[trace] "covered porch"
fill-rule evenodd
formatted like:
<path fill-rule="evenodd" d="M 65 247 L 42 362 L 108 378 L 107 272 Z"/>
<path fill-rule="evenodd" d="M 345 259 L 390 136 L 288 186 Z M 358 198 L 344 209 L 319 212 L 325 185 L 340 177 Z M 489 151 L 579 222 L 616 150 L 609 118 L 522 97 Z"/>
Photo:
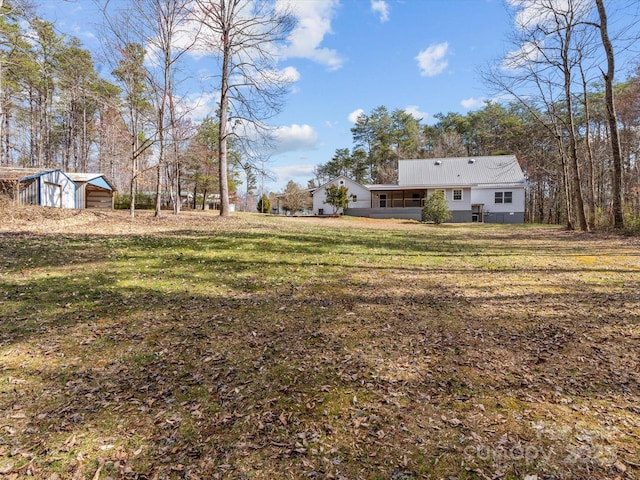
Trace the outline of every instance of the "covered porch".
<path fill-rule="evenodd" d="M 375 209 L 398 208 L 422 208 L 424 205 L 424 201 L 427 195 L 427 190 L 424 188 L 412 189 L 402 188 L 404 189 L 390 188 L 392 186 L 385 186 L 385 189 L 379 189 L 371 190 L 371 203 L 370 208 Z"/>

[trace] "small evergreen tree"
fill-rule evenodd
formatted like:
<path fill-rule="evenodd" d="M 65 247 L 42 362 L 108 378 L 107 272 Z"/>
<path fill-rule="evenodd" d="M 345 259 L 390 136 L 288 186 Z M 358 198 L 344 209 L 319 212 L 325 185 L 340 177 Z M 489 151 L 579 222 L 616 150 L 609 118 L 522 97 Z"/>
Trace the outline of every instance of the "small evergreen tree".
<path fill-rule="evenodd" d="M 257 211 L 261 213 L 269 213 L 271 209 L 271 204 L 270 200 L 266 194 L 263 194 L 259 200 L 257 204 Z"/>
<path fill-rule="evenodd" d="M 325 191 L 326 197 L 325 204 L 330 204 L 333 208 L 333 212 L 335 215 L 340 208 L 346 209 L 348 206 L 349 200 L 347 187 L 334 185 L 332 183 Z"/>
<path fill-rule="evenodd" d="M 451 218 L 451 214 L 448 208 L 448 204 L 443 191 L 434 191 L 426 200 L 422 212 L 422 222 L 434 222 L 435 224 L 439 224 Z"/>

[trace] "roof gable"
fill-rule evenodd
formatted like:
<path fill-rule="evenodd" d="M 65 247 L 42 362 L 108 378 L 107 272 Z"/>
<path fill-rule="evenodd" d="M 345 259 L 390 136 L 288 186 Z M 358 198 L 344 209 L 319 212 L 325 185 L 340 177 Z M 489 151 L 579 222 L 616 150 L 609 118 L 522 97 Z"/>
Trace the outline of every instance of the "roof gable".
<path fill-rule="evenodd" d="M 408 159 L 399 161 L 398 186 L 429 186 L 434 187 L 443 186 L 467 186 L 505 184 L 525 184 L 525 177 L 515 155 L 502 155 L 498 156 L 465 157 L 420 159 Z"/>
<path fill-rule="evenodd" d="M 66 174 L 76 183 L 86 183 L 100 187 L 109 190 L 115 190 L 115 188 L 103 174 L 97 173 L 84 173 L 70 172 Z"/>
<path fill-rule="evenodd" d="M 351 179 L 344 175 L 340 175 L 333 178 L 329 181 L 311 190 L 312 195 L 317 191 L 327 188 L 330 184 L 339 184 L 339 181 L 342 180 L 346 183 L 363 188 L 363 189 L 367 189 L 367 187 Z"/>

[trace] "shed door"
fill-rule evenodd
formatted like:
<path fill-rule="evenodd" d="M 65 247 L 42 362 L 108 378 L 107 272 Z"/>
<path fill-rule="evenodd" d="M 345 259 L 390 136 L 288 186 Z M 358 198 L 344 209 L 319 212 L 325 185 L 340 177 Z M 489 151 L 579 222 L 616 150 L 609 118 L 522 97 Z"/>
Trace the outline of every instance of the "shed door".
<path fill-rule="evenodd" d="M 46 182 L 44 182 L 42 194 L 42 200 L 41 202 L 42 206 L 62 207 L 62 185 Z"/>

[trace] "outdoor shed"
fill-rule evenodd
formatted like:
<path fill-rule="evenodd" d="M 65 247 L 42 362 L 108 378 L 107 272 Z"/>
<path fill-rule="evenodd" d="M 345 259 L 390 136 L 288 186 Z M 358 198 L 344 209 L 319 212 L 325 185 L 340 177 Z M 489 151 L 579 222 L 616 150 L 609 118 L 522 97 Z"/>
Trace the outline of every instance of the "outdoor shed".
<path fill-rule="evenodd" d="M 68 173 L 67 175 L 71 178 L 76 185 L 76 208 L 80 209 L 85 208 L 90 209 L 94 208 L 101 209 L 113 209 L 115 188 L 103 174 L 95 173 Z"/>
<path fill-rule="evenodd" d="M 18 204 L 27 205 L 34 205 L 64 208 L 76 208 L 76 185 L 61 169 L 39 169 L 4 167 L 0 167 L 0 192 L 10 195 Z"/>

